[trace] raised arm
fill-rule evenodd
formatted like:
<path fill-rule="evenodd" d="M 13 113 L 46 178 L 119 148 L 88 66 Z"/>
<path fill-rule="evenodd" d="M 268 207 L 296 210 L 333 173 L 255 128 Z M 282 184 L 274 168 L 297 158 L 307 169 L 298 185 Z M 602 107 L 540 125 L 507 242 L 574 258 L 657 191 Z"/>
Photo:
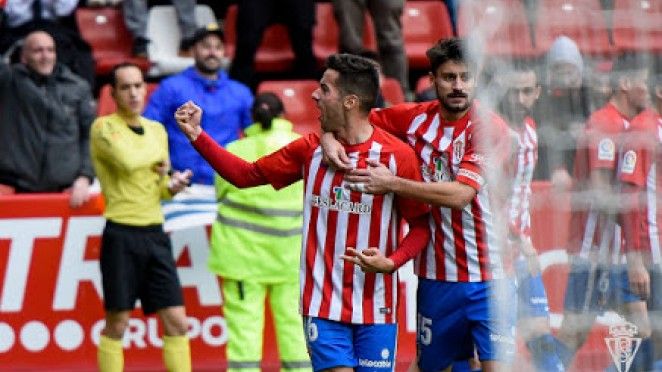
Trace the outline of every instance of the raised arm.
<path fill-rule="evenodd" d="M 246 161 L 224 149 L 202 130 L 200 124 L 202 113 L 202 109 L 190 101 L 179 107 L 175 114 L 175 118 L 180 129 L 191 142 L 194 147 L 209 163 L 220 176 L 238 188 L 244 188 L 257 186 L 269 183 L 267 179 L 255 164 Z"/>

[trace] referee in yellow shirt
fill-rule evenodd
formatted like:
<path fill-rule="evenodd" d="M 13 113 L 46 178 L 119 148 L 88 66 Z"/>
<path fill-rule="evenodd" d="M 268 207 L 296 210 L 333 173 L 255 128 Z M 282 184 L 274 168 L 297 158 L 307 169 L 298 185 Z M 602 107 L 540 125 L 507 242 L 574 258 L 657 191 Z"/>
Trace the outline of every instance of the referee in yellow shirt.
<path fill-rule="evenodd" d="M 95 170 L 100 182 L 106 206 L 104 216 L 107 221 L 103 232 L 100 263 L 102 276 L 106 321 L 98 347 L 98 365 L 101 372 L 122 372 L 124 363 L 122 339 L 137 298 L 141 301 L 144 314 L 158 313 L 164 327 L 163 358 L 168 371 L 191 371 L 189 340 L 186 335 L 188 327 L 180 282 L 178 278 L 169 237 L 163 231 L 162 224 L 164 220 L 160 200 L 169 198 L 186 187 L 191 176 L 190 170 L 169 174 L 169 163 L 167 133 L 161 124 L 142 117 L 146 89 L 142 71 L 133 64 L 125 63 L 116 66 L 111 73 L 112 95 L 117 105 L 117 111 L 110 115 L 97 118 L 91 129 L 91 154 Z"/>

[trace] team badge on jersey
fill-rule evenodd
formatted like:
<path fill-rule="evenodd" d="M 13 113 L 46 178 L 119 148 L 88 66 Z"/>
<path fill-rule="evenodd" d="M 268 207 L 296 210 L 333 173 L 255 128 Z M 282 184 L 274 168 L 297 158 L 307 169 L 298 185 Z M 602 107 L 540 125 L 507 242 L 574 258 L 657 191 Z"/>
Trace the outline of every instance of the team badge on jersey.
<path fill-rule="evenodd" d="M 602 160 L 613 161 L 615 158 L 615 145 L 612 140 L 608 138 L 604 138 L 599 142 L 598 147 L 598 160 Z"/>
<path fill-rule="evenodd" d="M 623 158 L 623 162 L 621 168 L 622 173 L 628 174 L 632 174 L 634 172 L 636 164 L 637 158 L 636 152 L 633 150 L 629 150 L 624 154 Z"/>
<path fill-rule="evenodd" d="M 459 163 L 462 158 L 464 155 L 464 148 L 465 146 L 463 141 L 458 140 L 454 142 L 453 147 L 453 157 L 454 163 Z"/>

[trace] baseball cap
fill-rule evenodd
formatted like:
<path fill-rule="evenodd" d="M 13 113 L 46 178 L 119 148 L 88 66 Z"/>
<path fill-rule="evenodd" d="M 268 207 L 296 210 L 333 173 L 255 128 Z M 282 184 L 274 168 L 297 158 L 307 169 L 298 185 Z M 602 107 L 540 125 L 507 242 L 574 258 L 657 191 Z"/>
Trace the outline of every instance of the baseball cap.
<path fill-rule="evenodd" d="M 211 22 L 213 23 L 209 23 L 203 27 L 198 28 L 190 39 L 190 46 L 192 46 L 209 35 L 217 35 L 224 42 L 224 34 L 222 28 L 215 22 Z"/>

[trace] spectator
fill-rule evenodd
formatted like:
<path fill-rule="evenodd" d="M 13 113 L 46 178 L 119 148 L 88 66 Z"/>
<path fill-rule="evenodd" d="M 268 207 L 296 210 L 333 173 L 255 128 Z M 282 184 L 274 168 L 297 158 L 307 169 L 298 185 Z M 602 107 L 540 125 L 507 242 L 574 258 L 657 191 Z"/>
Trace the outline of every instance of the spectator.
<path fill-rule="evenodd" d="M 334 13 L 340 29 L 340 51 L 342 52 L 361 55 L 364 49 L 363 38 L 364 23 L 366 10 L 370 13 L 376 33 L 380 59 L 383 63 L 383 71 L 384 75 L 397 79 L 400 83 L 406 96 L 409 97 L 408 66 L 404 46 L 401 18 L 404 6 L 405 0 L 333 0 Z"/>
<path fill-rule="evenodd" d="M 185 188 L 191 174 L 190 170 L 169 175 L 169 164 L 166 132 L 160 124 L 140 116 L 143 107 L 146 90 L 141 70 L 136 65 L 126 63 L 116 66 L 111 73 L 112 96 L 118 108 L 114 114 L 97 118 L 91 128 L 91 154 L 105 201 L 104 215 L 106 222 L 102 237 L 100 259 L 105 315 L 105 326 L 101 333 L 98 349 L 98 365 L 101 372 L 122 371 L 124 362 L 122 338 L 128 325 L 130 314 L 139 298 L 145 315 L 157 312 L 163 324 L 163 358 L 168 372 L 191 372 L 191 366 L 187 320 L 183 303 L 182 289 L 178 278 L 169 237 L 163 231 L 162 225 L 164 218 L 159 200 L 168 198 Z"/>
<path fill-rule="evenodd" d="M 0 54 L 8 53 L 11 58 L 14 51 L 20 48 L 20 41 L 27 35 L 34 31 L 41 30 L 50 34 L 55 41 L 60 63 L 66 65 L 75 73 L 86 80 L 93 89 L 95 85 L 95 65 L 90 45 L 81 38 L 74 17 L 74 13 L 78 4 L 78 0 L 8 0 L 4 10 L 4 25 L 0 30 Z"/>
<path fill-rule="evenodd" d="M 291 43 L 295 56 L 294 72 L 298 78 L 312 78 L 317 76 L 317 70 L 312 48 L 312 37 L 315 20 L 315 4 L 313 0 L 246 0 L 237 2 L 238 10 L 236 25 L 237 44 L 229 75 L 233 78 L 252 87 L 256 86 L 254 70 L 255 56 L 264 32 L 269 25 L 275 23 L 284 23 L 287 27 Z"/>
<path fill-rule="evenodd" d="M 546 81 L 538 106 L 540 110 L 536 113 L 539 123 L 539 160 L 534 179 L 550 179 L 553 185 L 561 190 L 567 190 L 571 184 L 571 175 L 573 171 L 576 144 L 577 138 L 581 132 L 589 115 L 589 109 L 588 102 L 583 85 L 584 69 L 584 62 L 575 42 L 566 36 L 561 36 L 555 40 L 547 54 L 546 69 Z"/>
<path fill-rule="evenodd" d="M 9 66 L 0 61 L 0 138 L 4 144 L 0 148 L 0 183 L 5 185 L 4 189 L 16 192 L 67 192 L 71 194 L 70 205 L 76 208 L 88 200 L 90 183 L 94 177 L 89 155 L 89 128 L 95 116 L 95 105 L 89 85 L 63 65 L 56 63 L 55 43 L 50 35 L 42 31 L 35 31 L 26 36 L 21 53 L 21 63 Z"/>
<path fill-rule="evenodd" d="M 189 100 L 195 100 L 206 112 L 201 125 L 212 138 L 223 146 L 239 138 L 241 131 L 251 124 L 251 109 L 253 97 L 249 89 L 242 84 L 229 78 L 221 68 L 224 55 L 223 36 L 222 30 L 214 23 L 197 30 L 193 37 L 192 51 L 195 62 L 194 66 L 163 80 L 151 97 L 145 111 L 144 116 L 161 123 L 165 126 L 168 134 L 171 161 L 174 169 L 192 168 L 194 174 L 192 181 L 199 184 L 212 185 L 214 180 L 214 172 L 205 160 L 189 145 L 189 141 L 178 129 L 173 115 L 178 107 Z"/>
<path fill-rule="evenodd" d="M 229 370 L 259 370 L 262 354 L 262 340 L 264 328 L 265 299 L 268 295 L 274 321 L 282 368 L 289 371 L 305 368 L 309 370 L 310 364 L 302 331 L 303 327 L 302 319 L 297 310 L 299 286 L 298 267 L 300 257 L 303 194 L 302 181 L 276 192 L 271 186 L 238 189 L 217 175 L 216 180 L 216 195 L 219 202 L 217 220 L 212 224 L 211 247 L 209 261 L 209 269 L 221 277 L 224 303 L 223 309 L 228 328 L 228 342 L 226 350 Z M 274 93 L 262 93 L 256 97 L 252 111 L 255 124 L 247 129 L 247 138 L 230 143 L 226 150 L 248 161 L 254 161 L 277 150 L 300 136 L 292 132 L 292 124 L 279 116 L 283 113 L 283 104 Z"/>
<path fill-rule="evenodd" d="M 147 57 L 147 47 L 149 43 L 147 36 L 147 20 L 149 14 L 147 0 L 123 0 L 122 4 L 124 21 L 127 28 L 133 36 L 133 47 L 132 51 L 135 56 L 143 57 Z M 192 44 L 193 35 L 197 27 L 195 15 L 196 0 L 172 0 L 177 15 L 178 23 L 182 36 L 180 44 L 180 54 L 185 54 Z"/>

